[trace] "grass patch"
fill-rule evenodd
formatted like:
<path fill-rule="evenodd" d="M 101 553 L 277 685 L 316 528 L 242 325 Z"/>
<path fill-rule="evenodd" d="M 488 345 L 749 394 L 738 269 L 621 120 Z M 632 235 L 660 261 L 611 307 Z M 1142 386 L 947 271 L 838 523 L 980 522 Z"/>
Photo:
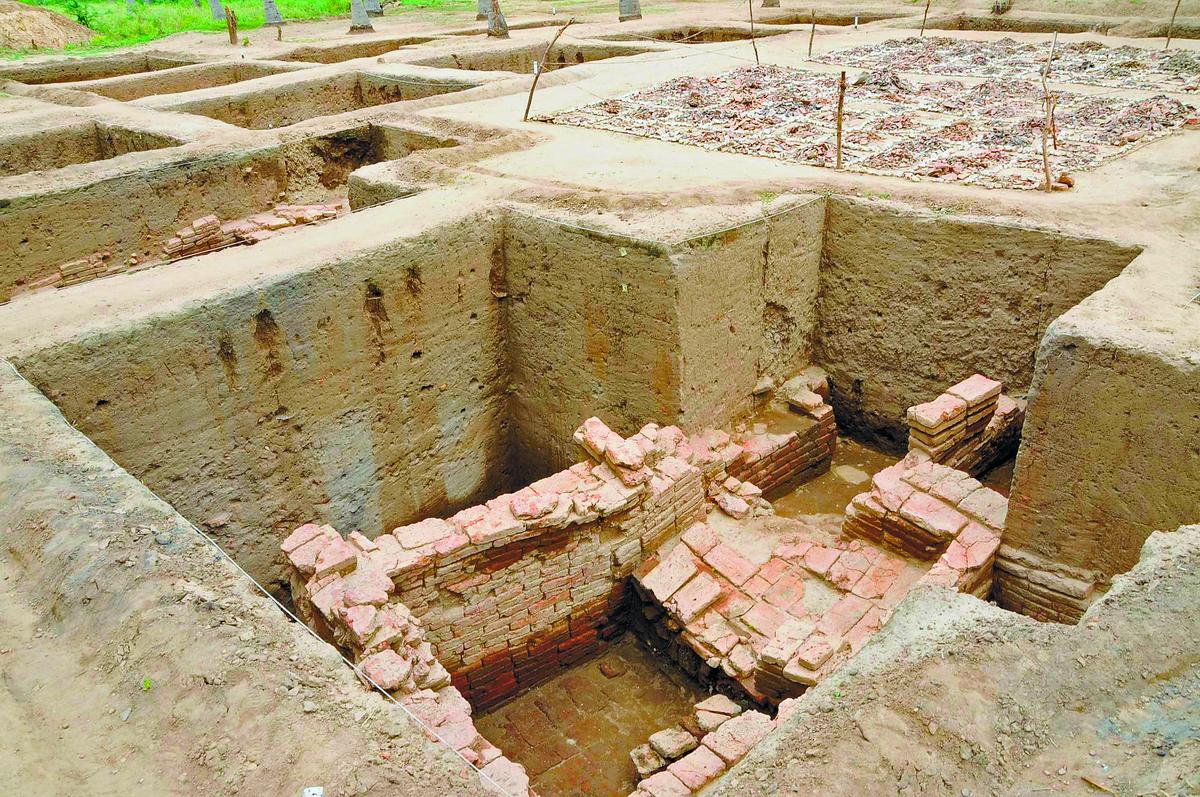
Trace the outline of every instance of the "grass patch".
<path fill-rule="evenodd" d="M 200 0 L 199 7 L 191 0 L 133 0 L 132 8 L 123 0 L 20 0 L 28 4 L 43 7 L 75 20 L 98 33 L 89 44 L 68 46 L 64 52 L 85 54 L 111 48 L 139 44 L 180 32 L 197 31 L 222 32 L 226 30 L 224 21 L 212 19 L 208 0 Z M 275 0 L 284 20 L 309 20 L 330 17 L 349 17 L 349 0 Z M 231 6 L 237 15 L 239 30 L 255 29 L 264 25 L 264 12 L 261 0 L 224 0 L 222 4 Z M 475 8 L 473 0 L 389 0 L 383 5 L 394 12 L 399 7 L 425 8 L 450 11 Z M 2 50 L 1 55 L 11 58 L 46 51 L 40 50 Z"/>

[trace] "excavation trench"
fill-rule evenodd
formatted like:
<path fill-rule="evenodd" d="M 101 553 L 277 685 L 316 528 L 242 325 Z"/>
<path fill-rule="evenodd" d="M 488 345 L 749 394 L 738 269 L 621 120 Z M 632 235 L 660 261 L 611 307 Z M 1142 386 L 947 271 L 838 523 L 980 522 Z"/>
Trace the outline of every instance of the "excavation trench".
<path fill-rule="evenodd" d="M 431 37 L 404 37 L 356 42 L 328 47 L 299 47 L 279 59 L 281 60 L 329 64 L 360 58 L 376 57 L 406 47 L 433 41 Z"/>
<path fill-rule="evenodd" d="M 528 73 L 533 71 L 533 63 L 542 59 L 545 54 L 545 45 L 539 44 L 514 50 L 501 50 L 471 51 L 456 53 L 415 61 L 417 65 L 441 68 Z M 559 68 L 617 57 L 636 55 L 649 51 L 645 48 L 579 44 L 575 45 L 558 45 L 551 51 L 547 64 L 550 68 Z"/>
<path fill-rule="evenodd" d="M 715 573 L 741 586 L 772 572 L 745 621 L 768 639 L 785 607 L 841 620 L 857 599 L 829 564 L 792 565 L 783 559 L 800 544 L 892 561 L 896 597 L 935 568 L 934 558 L 888 553 L 864 536 L 854 548 L 837 548 L 847 502 L 904 451 L 908 411 L 976 372 L 1003 381 L 1005 394 L 1021 397 L 1031 384 L 1038 344 L 1051 321 L 1119 273 L 1137 252 L 1102 240 L 908 212 L 883 203 L 813 197 L 763 221 L 670 245 L 593 232 L 514 212 L 476 216 L 385 247 L 349 252 L 342 259 L 155 320 L 155 346 L 145 346 L 145 328 L 119 329 L 23 357 L 17 365 L 70 419 L 126 468 L 217 539 L 238 562 L 281 595 L 303 595 L 304 618 L 331 640 L 339 637 L 315 609 L 318 585 L 282 562 L 279 542 L 304 523 L 326 523 L 364 547 L 425 534 L 484 515 L 530 482 L 536 491 L 572 489 L 571 464 L 586 459 L 571 433 L 587 416 L 598 415 L 626 437 L 650 420 L 695 431 L 745 420 L 816 441 L 828 440 L 834 413 L 844 441 L 838 456 L 776 482 L 767 467 L 738 471 L 742 480 L 764 484 L 776 514 L 735 522 L 709 509 L 707 546 L 686 536 L 706 498 L 698 476 L 677 473 L 643 520 L 620 512 L 516 537 L 502 544 L 459 540 L 452 559 L 408 559 L 388 576 L 454 687 L 481 713 L 477 727 L 528 770 L 544 795 L 579 793 L 578 772 L 596 772 L 597 794 L 626 794 L 637 777 L 627 753 L 653 731 L 689 720 L 694 702 L 714 691 L 773 704 L 795 687 L 767 668 L 748 693 L 735 648 L 710 661 L 699 657 L 651 586 L 657 556 L 687 544 Z M 784 379 L 811 362 L 828 371 L 831 408 L 819 423 L 788 410 L 752 417 L 755 385 L 766 375 Z M 989 482 L 1008 490 L 1004 467 Z"/>
<path fill-rule="evenodd" d="M 156 71 L 66 84 L 62 87 L 95 93 L 114 99 L 125 101 L 155 95 L 163 95 L 227 85 L 295 70 L 286 66 L 268 62 L 246 61 L 231 61 L 208 64 L 195 64 Z"/>
<path fill-rule="evenodd" d="M 132 176 L 125 174 L 70 189 L 11 198 L 0 221 L 0 232 L 15 245 L 0 255 L 3 290 L 20 292 L 59 269 L 62 265 L 106 252 L 110 263 L 145 262 L 163 258 L 164 247 L 180 228 L 213 213 L 223 222 L 246 218 L 284 204 L 342 203 L 348 198 L 349 175 L 361 166 L 402 158 L 417 150 L 454 145 L 454 141 L 391 125 L 365 125 L 323 135 L 299 138 L 278 145 L 226 155 L 178 158 Z M 113 140 L 121 144 L 153 141 L 156 137 L 140 133 Z M 86 151 L 63 148 L 53 152 L 57 158 Z M 79 133 L 90 146 L 97 137 L 82 127 Z M 10 158 L 14 166 L 29 162 L 16 153 Z"/>
<path fill-rule="evenodd" d="M 0 177 L 110 159 L 130 153 L 161 149 L 182 144 L 182 140 L 165 135 L 88 120 L 27 134 L 14 135 L 0 138 Z"/>
<path fill-rule="evenodd" d="M 178 55 L 158 55 L 142 53 L 124 53 L 110 56 L 59 59 L 43 63 L 24 65 L 16 65 L 0 68 L 0 79 L 7 79 L 33 85 L 93 80 L 131 74 L 157 71 L 194 63 L 200 59 Z"/>
<path fill-rule="evenodd" d="M 184 101 L 172 106 L 171 110 L 202 115 L 245 128 L 256 129 L 280 128 L 313 118 L 464 90 L 477 84 L 463 81 L 448 81 L 409 75 L 395 77 L 359 72 L 348 72 L 317 80 L 293 82 L 277 88 L 250 91 L 232 96 Z"/>
<path fill-rule="evenodd" d="M 744 29 L 735 27 L 701 27 L 687 26 L 654 30 L 636 33 L 607 35 L 597 38 L 613 41 L 639 40 L 648 38 L 658 41 L 686 44 L 725 43 L 752 39 L 749 28 Z M 787 33 L 787 31 L 758 29 L 752 38 L 761 38 Z"/>

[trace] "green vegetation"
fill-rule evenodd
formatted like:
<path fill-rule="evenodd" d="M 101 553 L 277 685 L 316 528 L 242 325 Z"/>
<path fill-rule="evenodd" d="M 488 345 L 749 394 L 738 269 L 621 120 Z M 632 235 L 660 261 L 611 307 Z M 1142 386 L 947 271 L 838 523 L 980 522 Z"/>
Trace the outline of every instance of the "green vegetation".
<path fill-rule="evenodd" d="M 98 35 L 89 44 L 69 47 L 67 51 L 81 53 L 116 47 L 137 44 L 185 31 L 225 31 L 225 21 L 212 19 L 208 0 L 166 0 L 133 0 L 131 9 L 125 0 L 20 0 L 28 4 L 44 7 L 62 14 L 96 31 Z M 284 20 L 305 20 L 349 15 L 349 0 L 276 0 Z M 261 0 L 223 0 L 222 4 L 231 6 L 237 15 L 240 30 L 261 27 L 265 19 Z M 385 9 L 400 6 L 450 10 L 474 9 L 473 0 L 386 0 Z M 4 52 L 12 58 L 26 53 Z"/>

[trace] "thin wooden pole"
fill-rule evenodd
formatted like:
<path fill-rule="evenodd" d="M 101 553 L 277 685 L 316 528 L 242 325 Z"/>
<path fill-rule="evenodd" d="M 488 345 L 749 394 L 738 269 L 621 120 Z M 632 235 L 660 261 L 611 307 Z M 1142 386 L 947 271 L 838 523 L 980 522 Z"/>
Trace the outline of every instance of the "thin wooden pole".
<path fill-rule="evenodd" d="M 754 18 L 753 13 L 753 0 L 748 0 L 749 16 L 751 32 L 751 42 L 754 53 L 756 65 L 760 65 L 760 61 L 756 43 Z"/>
<path fill-rule="evenodd" d="M 1048 129 L 1054 149 L 1057 150 L 1057 133 L 1054 114 L 1055 99 L 1048 87 L 1048 78 L 1057 43 L 1057 32 L 1054 32 L 1051 49 L 1041 75 L 1041 80 L 1043 91 L 1043 98 L 1047 113 L 1047 122 Z"/>
<path fill-rule="evenodd" d="M 531 85 L 522 121 L 527 121 L 531 107 L 533 97 L 540 75 L 544 70 L 552 49 L 559 38 L 569 25 L 570 25 L 576 20 L 572 18 L 562 25 L 547 46 L 538 68 L 535 72 Z"/>
<path fill-rule="evenodd" d="M 1177 13 L 1181 4 L 1181 0 L 1177 0 L 1168 27 L 1165 46 L 1164 47 L 1164 51 L 1168 50 L 1170 45 Z"/>
<path fill-rule="evenodd" d="M 842 71 L 840 75 L 838 87 L 838 97 L 836 117 L 836 159 L 835 168 L 839 171 L 842 167 L 843 112 L 846 87 L 846 72 Z"/>
<path fill-rule="evenodd" d="M 1052 192 L 1052 183 L 1048 152 L 1048 144 L 1051 108 L 1051 103 L 1049 97 L 1047 97 L 1046 106 L 1046 116 L 1041 133 L 1041 145 L 1044 176 L 1044 191 L 1048 192 Z"/>
<path fill-rule="evenodd" d="M 931 4 L 931 0 L 926 0 L 920 33 L 920 37 L 923 38 L 926 26 L 926 23 L 929 9 Z"/>
<path fill-rule="evenodd" d="M 815 9 L 811 9 L 811 22 L 810 35 L 808 43 L 808 58 L 811 59 L 812 50 L 815 33 L 816 20 Z"/>

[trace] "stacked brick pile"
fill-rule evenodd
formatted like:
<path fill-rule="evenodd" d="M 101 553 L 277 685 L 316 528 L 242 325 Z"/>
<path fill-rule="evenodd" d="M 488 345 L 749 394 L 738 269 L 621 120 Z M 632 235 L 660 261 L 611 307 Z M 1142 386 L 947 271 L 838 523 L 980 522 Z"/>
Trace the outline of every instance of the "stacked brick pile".
<path fill-rule="evenodd" d="M 188 226 L 177 231 L 164 247 L 163 254 L 170 261 L 201 254 L 228 246 L 235 242 L 235 237 L 222 228 L 221 220 L 216 215 L 208 215 L 197 219 Z"/>
<path fill-rule="evenodd" d="M 756 711 L 743 711 L 741 706 L 722 695 L 715 695 L 695 705 L 694 715 L 683 723 L 652 735 L 648 743 L 635 748 L 630 755 L 642 779 L 631 797 L 677 797 L 699 791 L 739 761 L 775 727 L 776 723 L 766 715 Z"/>
<path fill-rule="evenodd" d="M 909 450 L 919 458 L 950 466 L 974 475 L 982 474 L 992 466 L 1015 452 L 1024 418 L 1024 404 L 1002 393 L 1002 383 L 976 374 L 950 388 L 933 401 L 911 407 L 906 411 L 909 428 Z"/>
<path fill-rule="evenodd" d="M 939 570 L 943 566 L 960 573 L 954 587 L 985 597 L 990 590 L 994 560 L 1007 512 L 1008 501 L 1004 496 L 984 486 L 964 472 L 930 462 L 916 462 L 907 458 L 873 475 L 871 489 L 854 497 L 847 509 L 842 531 L 846 536 L 859 538 L 924 560 L 937 559 Z"/>
<path fill-rule="evenodd" d="M 503 756 L 502 752 L 478 733 L 471 718 L 472 706 L 450 682 L 449 675 L 437 660 L 420 624 L 402 604 L 392 601 L 394 586 L 383 567 L 378 545 L 355 533 L 345 540 L 331 527 L 308 524 L 297 529 L 281 545 L 293 568 L 293 583 L 305 599 L 296 602 L 303 619 L 328 639 L 354 652 L 363 674 L 378 687 L 389 691 L 431 731 L 430 736 L 447 742 L 508 795 L 529 794 L 528 779 L 523 768 Z"/>
<path fill-rule="evenodd" d="M 74 261 L 61 265 L 54 274 L 40 280 L 31 287 L 35 289 L 49 285 L 62 288 L 88 281 L 111 274 L 118 273 L 125 270 L 126 265 L 112 259 L 110 251 L 103 251 L 83 259 Z"/>

